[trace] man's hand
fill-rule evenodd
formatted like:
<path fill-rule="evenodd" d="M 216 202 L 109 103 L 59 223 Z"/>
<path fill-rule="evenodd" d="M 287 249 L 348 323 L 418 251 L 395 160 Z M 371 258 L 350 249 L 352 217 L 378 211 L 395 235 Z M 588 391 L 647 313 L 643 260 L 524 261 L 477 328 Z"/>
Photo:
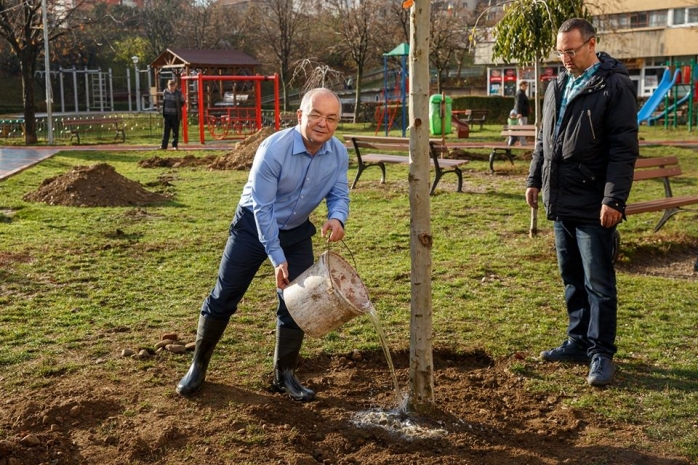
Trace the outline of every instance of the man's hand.
<path fill-rule="evenodd" d="M 322 237 L 326 237 L 328 230 L 330 233 L 327 241 L 333 242 L 340 241 L 345 236 L 344 229 L 340 221 L 336 219 L 331 219 L 324 223 L 321 229 Z"/>
<path fill-rule="evenodd" d="M 526 201 L 529 206 L 534 209 L 537 209 L 538 207 L 539 189 L 531 187 L 527 189 L 525 195 Z"/>
<path fill-rule="evenodd" d="M 280 289 L 284 289 L 290 284 L 288 272 L 288 263 L 286 261 L 275 267 L 275 272 L 276 286 Z"/>
<path fill-rule="evenodd" d="M 600 221 L 601 225 L 607 228 L 610 228 L 618 224 L 622 221 L 622 213 L 615 209 L 606 205 L 602 205 L 601 210 L 600 217 Z"/>

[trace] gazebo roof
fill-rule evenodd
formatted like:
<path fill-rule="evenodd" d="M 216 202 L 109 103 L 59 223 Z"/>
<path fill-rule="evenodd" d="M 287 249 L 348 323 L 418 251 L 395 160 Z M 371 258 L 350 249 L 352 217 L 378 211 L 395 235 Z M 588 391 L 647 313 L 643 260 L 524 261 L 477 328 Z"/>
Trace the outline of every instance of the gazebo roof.
<path fill-rule="evenodd" d="M 167 49 L 158 56 L 150 65 L 155 68 L 186 68 L 190 69 L 231 68 L 242 67 L 253 68 L 261 64 L 253 57 L 241 51 L 229 49 L 221 50 L 172 49 Z"/>

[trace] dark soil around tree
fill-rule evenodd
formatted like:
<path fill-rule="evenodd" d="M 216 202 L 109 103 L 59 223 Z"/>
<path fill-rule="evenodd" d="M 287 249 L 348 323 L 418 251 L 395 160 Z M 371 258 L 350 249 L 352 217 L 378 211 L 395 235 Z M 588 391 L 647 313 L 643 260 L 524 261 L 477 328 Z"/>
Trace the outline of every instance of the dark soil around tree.
<path fill-rule="evenodd" d="M 437 348 L 434 352 L 434 412 L 425 416 L 398 414 L 395 390 L 382 351 L 331 356 L 322 354 L 303 360 L 298 372 L 300 379 L 319 393 L 316 402 L 300 403 L 266 389 L 272 373 L 260 367 L 261 378 L 255 387 L 242 387 L 215 355 L 203 390 L 190 400 L 176 394 L 174 388 L 186 369 L 190 355 L 176 355 L 164 351 L 144 361 L 114 355 L 94 361 L 84 370 L 54 375 L 42 388 L 5 392 L 0 419 L 4 440 L 0 442 L 0 464 L 173 464 L 178 463 L 237 464 L 486 464 L 624 464 L 689 465 L 689 461 L 666 453 L 663 444 L 647 439 L 640 427 L 614 423 L 567 405 L 565 393 L 538 393 L 527 391 L 525 378 L 511 367 L 525 365 L 526 376 L 542 376 L 567 369 L 583 382 L 587 366 L 523 362 L 524 354 L 514 354 L 510 359 L 494 360 L 482 352 L 459 353 Z M 409 383 L 409 355 L 406 349 L 393 354 L 399 382 L 404 391 Z"/>

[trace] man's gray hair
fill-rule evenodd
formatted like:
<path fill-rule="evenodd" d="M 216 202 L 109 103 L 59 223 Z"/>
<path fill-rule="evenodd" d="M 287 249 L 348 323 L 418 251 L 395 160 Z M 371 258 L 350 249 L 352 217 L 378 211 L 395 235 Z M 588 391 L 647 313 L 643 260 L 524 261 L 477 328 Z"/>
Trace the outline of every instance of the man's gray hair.
<path fill-rule="evenodd" d="M 308 112 L 309 110 L 312 99 L 316 94 L 323 93 L 327 93 L 332 95 L 336 98 L 341 110 L 341 101 L 337 94 L 331 90 L 327 88 L 320 87 L 312 89 L 305 93 L 301 101 L 300 108 L 301 112 Z"/>
<path fill-rule="evenodd" d="M 582 18 L 573 18 L 564 22 L 559 28 L 558 33 L 565 33 L 570 32 L 574 30 L 579 30 L 583 40 L 586 42 L 596 35 L 596 31 L 592 24 L 588 21 Z"/>

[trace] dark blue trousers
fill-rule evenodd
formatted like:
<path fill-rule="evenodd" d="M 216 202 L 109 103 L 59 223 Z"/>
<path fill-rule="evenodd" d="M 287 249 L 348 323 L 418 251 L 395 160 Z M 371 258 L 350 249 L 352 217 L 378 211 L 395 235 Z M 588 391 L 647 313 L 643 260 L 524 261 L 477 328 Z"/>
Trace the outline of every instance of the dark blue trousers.
<path fill-rule="evenodd" d="M 229 236 L 223 253 L 215 286 L 202 305 L 201 314 L 207 318 L 224 321 L 228 321 L 237 310 L 237 306 L 244 295 L 260 267 L 268 257 L 258 237 L 256 222 L 252 211 L 239 206 L 230 227 Z M 315 227 L 309 220 L 302 225 L 293 229 L 279 231 L 280 242 L 288 263 L 289 280 L 293 280 L 311 266 L 314 262 L 312 243 L 312 236 L 317 232 Z M 292 329 L 300 329 L 290 315 L 284 301 L 282 291 L 277 289 L 278 304 L 277 311 L 277 325 Z"/>
<path fill-rule="evenodd" d="M 176 148 L 178 145 L 179 123 L 179 119 L 177 115 L 164 115 L 164 127 L 163 138 L 161 144 L 161 148 L 166 149 L 168 145 L 170 134 L 172 134 L 172 146 Z"/>
<path fill-rule="evenodd" d="M 617 327 L 617 294 L 616 279 L 613 261 L 614 232 L 615 228 L 606 228 L 598 224 L 580 224 L 569 221 L 554 221 L 554 228 L 559 268 L 565 287 L 565 298 L 569 320 L 567 332 L 569 337 L 577 342 L 582 347 L 586 347 L 589 356 L 599 353 L 612 357 L 617 351 L 615 343 Z"/>

